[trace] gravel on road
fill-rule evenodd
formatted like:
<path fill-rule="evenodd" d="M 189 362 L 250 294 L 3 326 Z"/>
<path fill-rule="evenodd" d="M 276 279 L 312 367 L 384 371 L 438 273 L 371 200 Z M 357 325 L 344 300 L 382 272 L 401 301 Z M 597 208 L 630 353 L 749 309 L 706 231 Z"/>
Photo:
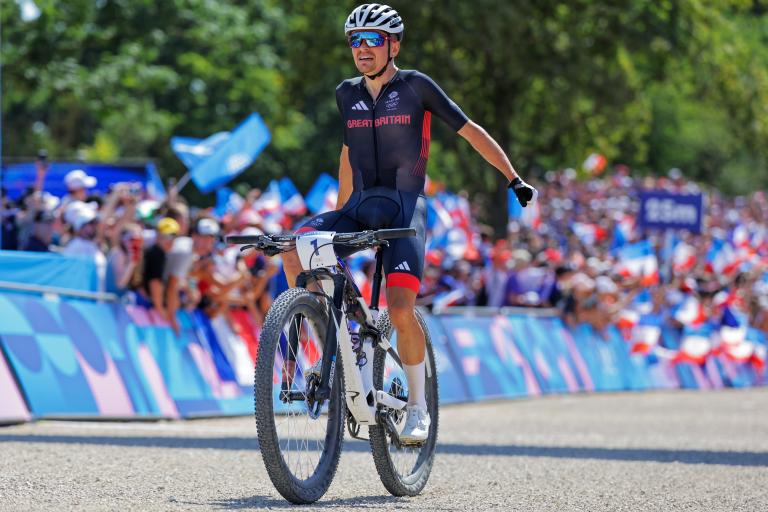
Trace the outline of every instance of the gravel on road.
<path fill-rule="evenodd" d="M 96 422 L 46 421 L 0 428 L 0 511 L 45 510 L 212 510 L 289 509 L 458 511 L 462 510 L 579 511 L 768 511 L 768 388 L 703 392 L 681 391 L 552 396 L 540 398 L 446 406 L 441 411 L 438 454 L 430 481 L 422 495 L 414 498 L 390 497 L 378 479 L 367 443 L 347 438 L 338 473 L 325 498 L 310 508 L 289 505 L 273 488 L 262 465 L 252 417 L 161 422 Z"/>

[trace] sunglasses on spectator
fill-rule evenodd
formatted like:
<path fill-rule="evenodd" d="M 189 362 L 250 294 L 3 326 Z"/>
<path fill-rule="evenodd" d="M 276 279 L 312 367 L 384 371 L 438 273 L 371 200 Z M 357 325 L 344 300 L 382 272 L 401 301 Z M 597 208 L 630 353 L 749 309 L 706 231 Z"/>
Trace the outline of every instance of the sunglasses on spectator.
<path fill-rule="evenodd" d="M 348 43 L 351 48 L 359 48 L 364 40 L 368 47 L 381 47 L 390 36 L 371 31 L 367 31 L 365 32 L 358 32 L 351 34 L 348 38 Z"/>

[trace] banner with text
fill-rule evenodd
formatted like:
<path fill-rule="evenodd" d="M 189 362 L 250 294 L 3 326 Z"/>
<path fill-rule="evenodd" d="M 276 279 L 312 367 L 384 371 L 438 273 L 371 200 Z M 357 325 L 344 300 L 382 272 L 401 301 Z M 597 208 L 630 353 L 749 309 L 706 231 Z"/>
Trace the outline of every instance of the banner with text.
<path fill-rule="evenodd" d="M 697 234 L 701 232 L 704 210 L 704 200 L 702 194 L 678 194 L 657 190 L 640 191 L 640 210 L 638 218 L 638 223 L 641 228 L 646 229 L 673 230 L 685 230 Z"/>

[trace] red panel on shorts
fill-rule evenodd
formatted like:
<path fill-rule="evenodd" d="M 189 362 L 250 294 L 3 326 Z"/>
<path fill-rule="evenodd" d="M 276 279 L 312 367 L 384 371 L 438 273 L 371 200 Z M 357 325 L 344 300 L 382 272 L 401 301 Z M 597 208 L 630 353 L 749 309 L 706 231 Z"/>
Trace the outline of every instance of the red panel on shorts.
<path fill-rule="evenodd" d="M 416 293 L 418 293 L 420 288 L 420 280 L 416 277 L 410 274 L 399 272 L 391 273 L 387 276 L 387 287 L 402 287 L 410 289 Z"/>

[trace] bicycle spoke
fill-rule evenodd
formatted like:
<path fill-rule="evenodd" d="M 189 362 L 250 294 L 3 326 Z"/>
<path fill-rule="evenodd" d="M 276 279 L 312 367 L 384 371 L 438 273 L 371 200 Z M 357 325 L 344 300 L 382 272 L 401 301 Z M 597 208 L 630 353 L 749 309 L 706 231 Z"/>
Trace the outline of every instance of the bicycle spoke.
<path fill-rule="evenodd" d="M 315 351 L 319 351 L 316 327 L 297 315 L 283 326 L 281 340 L 276 348 L 275 371 L 280 373 L 279 378 L 275 379 L 277 389 L 273 396 L 279 396 L 283 385 L 285 390 L 294 394 L 299 394 L 302 399 L 280 404 L 285 410 L 281 413 L 275 412 L 275 422 L 281 453 L 286 464 L 297 479 L 304 480 L 310 478 L 318 467 L 325 447 L 324 438 L 326 430 L 327 416 L 323 414 L 315 420 L 309 416 L 310 408 L 307 398 L 307 369 L 316 362 L 311 359 L 316 353 L 306 354 L 305 349 L 311 346 Z"/>

